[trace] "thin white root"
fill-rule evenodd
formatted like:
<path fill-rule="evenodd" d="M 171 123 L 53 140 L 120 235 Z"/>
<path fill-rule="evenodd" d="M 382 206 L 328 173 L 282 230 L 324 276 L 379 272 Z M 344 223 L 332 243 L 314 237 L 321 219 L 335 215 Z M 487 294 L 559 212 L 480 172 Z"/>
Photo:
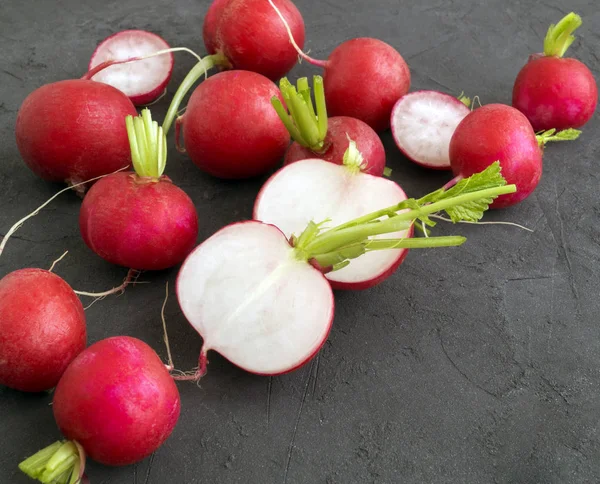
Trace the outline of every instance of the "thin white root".
<path fill-rule="evenodd" d="M 27 220 L 35 216 L 36 215 L 51 202 L 61 194 L 91 182 L 105 177 L 129 168 L 130 167 L 125 167 L 108 174 L 103 175 L 66 187 L 58 192 L 32 212 L 15 223 L 4 236 L 0 244 L 0 256 L 2 253 L 8 240 L 22 225 Z"/>
<path fill-rule="evenodd" d="M 137 279 L 141 272 L 133 269 L 129 269 L 126 277 L 121 285 L 110 290 L 103 292 L 99 293 L 95 293 L 80 291 L 73 291 L 80 296 L 84 296 L 96 298 L 84 309 L 87 309 L 93 305 L 97 301 L 103 299 L 108 296 L 113 294 L 120 293 L 122 294 L 127 286 L 130 284 L 140 284 L 146 282 L 138 282 Z"/>
<path fill-rule="evenodd" d="M 168 299 L 168 293 L 169 295 L 168 289 L 169 285 L 167 280 L 165 292 L 165 298 L 162 307 L 161 312 L 161 316 L 163 327 L 163 333 L 164 331 L 163 337 L 167 352 L 168 362 L 167 367 L 170 368 L 170 371 L 177 371 L 174 369 L 174 365 L 170 349 L 165 316 L 165 309 Z"/>
<path fill-rule="evenodd" d="M 462 223 L 478 225 L 508 225 L 516 227 L 533 233 L 534 230 L 519 224 L 511 222 L 498 221 L 494 222 L 490 221 L 479 222 L 463 221 L 459 221 L 459 223 Z M 441 220 L 448 222 L 452 222 L 452 220 L 448 218 L 444 217 L 440 215 L 435 215 L 433 214 L 428 217 Z"/>
<path fill-rule="evenodd" d="M 165 88 L 159 97 L 153 101 L 149 103 L 142 106 L 142 107 L 146 108 L 151 106 L 157 103 L 163 98 L 166 96 L 167 92 L 167 88 Z"/>
<path fill-rule="evenodd" d="M 49 272 L 52 272 L 56 264 L 62 260 L 68 253 L 68 250 L 67 250 L 57 259 L 54 261 L 49 269 Z"/>

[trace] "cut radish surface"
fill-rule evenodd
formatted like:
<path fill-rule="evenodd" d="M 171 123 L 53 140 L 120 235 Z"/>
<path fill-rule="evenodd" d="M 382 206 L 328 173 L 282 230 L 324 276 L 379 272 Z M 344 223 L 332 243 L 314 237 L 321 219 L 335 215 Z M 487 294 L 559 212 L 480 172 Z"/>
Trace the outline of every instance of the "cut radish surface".
<path fill-rule="evenodd" d="M 450 170 L 449 148 L 450 140 L 458 124 L 471 112 L 469 108 L 457 98 L 441 92 L 424 90 L 410 93 L 400 98 L 394 107 L 391 117 L 391 125 L 394 139 L 398 147 L 408 158 L 425 167 L 436 169 Z"/>
<path fill-rule="evenodd" d="M 201 360 L 205 360 L 207 351 L 214 350 L 236 365 L 252 373 L 272 375 L 288 372 L 300 366 L 312 358 L 324 343 L 331 327 L 334 311 L 333 293 L 323 274 L 309 264 L 294 257 L 294 251 L 281 231 L 269 225 L 251 221 L 227 226 L 205 241 L 192 252 L 181 267 L 177 283 L 177 294 L 180 306 L 187 319 L 204 339 Z"/>
<path fill-rule="evenodd" d="M 293 234 L 298 236 L 311 220 L 317 223 L 330 219 L 324 227 L 333 227 L 386 206 L 396 204 L 406 199 L 406 195 L 398 184 L 388 179 L 350 170 L 345 166 L 338 165 L 318 159 L 309 159 L 290 164 L 273 175 L 262 188 L 257 198 L 254 209 L 254 219 L 277 226 L 288 238 Z M 394 249 L 382 251 L 373 251 L 351 261 L 349 265 L 326 275 L 335 289 L 365 289 L 380 282 L 393 273 L 403 260 L 407 253 L 407 249 Z M 380 236 L 387 238 L 392 237 L 403 238 L 412 237 L 412 228 Z"/>
<path fill-rule="evenodd" d="M 164 91 L 171 77 L 174 61 L 172 53 L 169 53 L 134 62 L 110 66 L 91 78 L 96 81 L 111 85 L 126 94 L 134 104 L 139 105 L 147 104 L 157 99 Z M 141 30 L 125 30 L 112 35 L 100 43 L 93 54 L 88 67 L 89 70 L 104 62 L 112 60 L 120 60 L 152 54 L 158 51 L 170 48 L 166 41 L 156 34 Z"/>

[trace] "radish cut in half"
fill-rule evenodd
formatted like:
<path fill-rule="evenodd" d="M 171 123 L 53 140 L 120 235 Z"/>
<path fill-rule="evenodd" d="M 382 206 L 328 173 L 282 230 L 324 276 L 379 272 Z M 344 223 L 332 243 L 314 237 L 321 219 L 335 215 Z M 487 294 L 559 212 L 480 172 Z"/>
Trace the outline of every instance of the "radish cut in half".
<path fill-rule="evenodd" d="M 135 105 L 143 105 L 155 101 L 164 91 L 172 75 L 174 60 L 172 52 L 138 61 L 110 66 L 93 76 L 92 80 L 108 84 L 118 89 L 127 95 Z M 170 47 L 164 39 L 154 33 L 142 30 L 126 30 L 114 34 L 107 38 L 99 44 L 92 56 L 88 68 L 90 70 L 106 61 L 115 60 L 123 60 L 135 57 L 142 57 Z"/>
<path fill-rule="evenodd" d="M 204 372 L 207 351 L 214 350 L 236 365 L 252 373 L 267 375 L 282 374 L 298 368 L 311 359 L 319 350 L 328 336 L 334 315 L 334 302 L 331 288 L 321 272 L 307 262 L 295 258 L 293 249 L 281 231 L 273 226 L 254 221 L 231 224 L 220 230 L 197 247 L 188 257 L 181 267 L 177 282 L 177 297 L 184 315 L 204 340 L 200 360 L 200 372 Z"/>
<path fill-rule="evenodd" d="M 256 200 L 254 208 L 254 219 L 275 225 L 289 238 L 294 233 L 297 237 L 310 221 L 319 222 L 330 220 L 323 228 L 330 228 L 384 207 L 399 203 L 407 198 L 401 187 L 396 183 L 388 179 L 352 170 L 348 167 L 331 163 L 318 159 L 309 159 L 296 162 L 284 167 L 277 172 L 265 183 Z M 407 249 L 393 249 L 382 251 L 373 251 L 353 260 L 345 267 L 325 275 L 335 289 L 365 289 L 373 286 L 384 280 L 398 268 L 407 254 Z M 410 229 L 374 237 L 389 238 L 406 238 L 412 236 L 412 226 Z"/>
<path fill-rule="evenodd" d="M 471 111 L 466 105 L 457 98 L 441 92 L 423 90 L 406 94 L 398 100 L 393 109 L 391 117 L 391 126 L 394 139 L 399 149 L 410 159 L 418 164 L 429 168 L 443 170 L 450 170 L 449 148 L 450 140 L 457 126 Z"/>

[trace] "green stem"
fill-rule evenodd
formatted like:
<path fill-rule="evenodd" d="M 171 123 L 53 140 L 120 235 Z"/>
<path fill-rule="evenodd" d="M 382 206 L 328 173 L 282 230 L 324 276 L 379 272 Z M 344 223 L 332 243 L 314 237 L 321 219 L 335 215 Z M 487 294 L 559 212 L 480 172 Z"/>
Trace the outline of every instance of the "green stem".
<path fill-rule="evenodd" d="M 140 116 L 134 117 L 130 115 L 126 116 L 126 127 L 129 139 L 132 161 L 134 169 L 137 175 L 141 177 L 146 177 L 159 178 L 164 172 L 166 166 L 167 154 L 166 136 L 162 127 L 160 127 L 156 121 L 152 121 L 150 110 L 145 108 Z"/>
<path fill-rule="evenodd" d="M 81 458 L 77 447 L 74 442 L 68 441 L 59 441 L 43 449 L 20 463 L 18 467 L 23 472 L 30 477 L 39 481 L 45 484 L 73 484 L 79 482 L 84 470 L 81 467 Z"/>
<path fill-rule="evenodd" d="M 298 79 L 296 88 L 284 77 L 280 82 L 280 91 L 287 107 L 287 111 L 279 98 L 275 96 L 270 100 L 293 139 L 301 145 L 316 153 L 321 153 L 326 149 L 324 143 L 327 132 L 327 114 L 324 93 L 323 80 L 321 76 L 314 76 L 313 85 L 316 108 L 311 99 L 307 77 Z"/>
<path fill-rule="evenodd" d="M 545 131 L 540 132 L 536 134 L 537 141 L 540 148 L 544 147 L 546 143 L 550 142 L 561 141 L 565 141 L 576 140 L 580 135 L 582 131 L 575 129 L 570 128 L 557 132 L 556 133 L 556 129 L 552 129 Z"/>
<path fill-rule="evenodd" d="M 181 103 L 184 97 L 200 77 L 206 74 L 208 70 L 216 66 L 220 66 L 226 68 L 232 68 L 229 60 L 222 54 L 215 54 L 206 56 L 190 70 L 177 90 L 172 100 L 164 120 L 163 125 L 164 133 L 167 135 L 179 109 Z"/>
<path fill-rule="evenodd" d="M 464 95 L 464 92 L 461 92 L 461 93 L 457 98 L 459 101 L 463 103 L 466 107 L 470 108 L 472 103 L 471 98 L 467 97 L 469 96 Z"/>
<path fill-rule="evenodd" d="M 552 56 L 563 57 L 566 52 L 575 39 L 575 38 L 572 34 L 576 29 L 582 25 L 582 21 L 581 17 L 573 12 L 571 12 L 564 17 L 555 25 L 550 25 L 544 41 L 544 56 Z"/>

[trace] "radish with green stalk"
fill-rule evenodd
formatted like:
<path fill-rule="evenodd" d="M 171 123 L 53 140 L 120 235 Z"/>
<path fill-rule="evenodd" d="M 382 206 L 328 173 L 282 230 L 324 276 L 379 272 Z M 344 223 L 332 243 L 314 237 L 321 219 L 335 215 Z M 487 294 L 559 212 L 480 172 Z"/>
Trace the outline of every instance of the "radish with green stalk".
<path fill-rule="evenodd" d="M 163 173 L 166 165 L 167 154 L 166 139 L 162 129 L 151 117 L 150 110 L 144 109 L 141 116 L 135 118 L 128 116 L 125 120 L 135 172 L 121 172 L 104 177 L 91 188 L 82 203 L 79 219 L 80 230 L 84 241 L 91 250 L 109 262 L 137 270 L 162 270 L 180 263 L 189 253 L 195 245 L 198 232 L 198 217 L 192 200 Z"/>
<path fill-rule="evenodd" d="M 332 117 L 328 119 L 324 93 L 323 80 L 322 76 L 314 76 L 313 83 L 315 103 L 313 103 L 307 77 L 298 79 L 296 88 L 285 78 L 280 81 L 280 89 L 286 108 L 278 95 L 270 100 L 294 141 L 289 147 L 284 158 L 284 166 L 300 160 L 319 158 L 339 165 L 343 164 L 349 138 L 355 142 L 363 158 L 359 168 L 366 173 L 379 176 L 384 174 L 386 160 L 384 147 L 376 132 L 365 123 L 357 119 L 344 116 Z"/>
<path fill-rule="evenodd" d="M 512 105 L 526 116 L 536 131 L 555 129 L 559 130 L 582 127 L 591 119 L 597 106 L 598 94 L 596 82 L 592 73 L 588 67 L 577 59 L 563 57 L 575 38 L 572 34 L 582 23 L 581 17 L 571 11 L 558 24 L 550 26 L 544 41 L 544 53 L 532 55 L 518 75 L 513 86 Z"/>
<path fill-rule="evenodd" d="M 459 182 L 448 190 L 440 189 L 420 199 L 408 199 L 325 230 L 322 223 L 309 222 L 303 231 L 288 237 L 275 226 L 257 221 L 236 223 L 225 227 L 199 245 L 185 260 L 178 275 L 176 292 L 181 309 L 190 323 L 203 338 L 198 370 L 189 380 L 199 379 L 206 371 L 208 351 L 214 350 L 236 365 L 252 373 L 270 375 L 286 373 L 302 366 L 317 353 L 327 338 L 334 316 L 334 300 L 331 286 L 323 274 L 343 269 L 353 260 L 373 251 L 458 246 L 466 241 L 461 236 L 380 239 L 375 236 L 410 230 L 413 224 L 435 225 L 428 216 L 444 210 L 455 223 L 462 220 L 478 221 L 495 197 L 516 191 L 515 185 L 507 185 L 500 173 L 498 164 L 494 164 L 481 173 Z M 292 169 L 296 163 L 284 169 Z"/>

